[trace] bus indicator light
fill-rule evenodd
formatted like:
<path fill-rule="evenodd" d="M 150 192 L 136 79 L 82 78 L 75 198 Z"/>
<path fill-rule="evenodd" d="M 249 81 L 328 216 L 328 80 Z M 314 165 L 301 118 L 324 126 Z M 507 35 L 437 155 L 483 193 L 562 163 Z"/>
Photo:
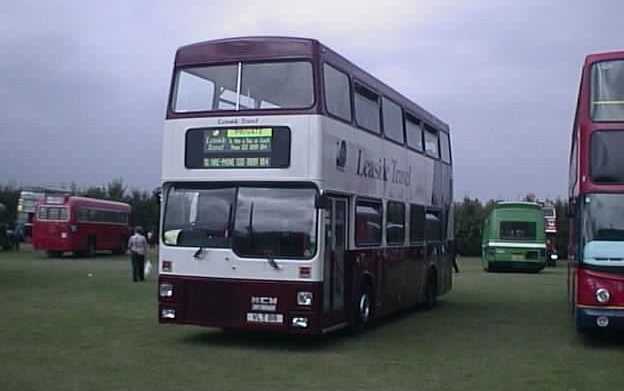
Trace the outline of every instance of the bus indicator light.
<path fill-rule="evenodd" d="M 166 260 L 162 262 L 162 271 L 165 272 L 172 272 L 172 261 L 166 261 Z"/>
<path fill-rule="evenodd" d="M 299 278 L 307 278 L 307 279 L 311 278 L 311 267 L 305 266 L 301 266 L 303 267 L 299 267 Z"/>

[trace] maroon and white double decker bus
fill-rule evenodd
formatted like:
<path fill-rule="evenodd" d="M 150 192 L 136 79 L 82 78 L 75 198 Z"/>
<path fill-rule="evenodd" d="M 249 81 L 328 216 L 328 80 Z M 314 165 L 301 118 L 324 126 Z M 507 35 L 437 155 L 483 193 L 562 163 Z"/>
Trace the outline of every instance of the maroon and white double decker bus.
<path fill-rule="evenodd" d="M 572 136 L 570 159 L 570 237 L 569 298 L 571 309 L 575 315 L 577 328 L 582 331 L 594 328 L 624 328 L 624 82 L 624 51 L 589 55 L 584 63 Z"/>
<path fill-rule="evenodd" d="M 433 307 L 438 296 L 451 290 L 452 216 L 452 174 L 449 126 L 316 40 L 293 38 L 259 37 L 209 41 L 182 47 L 177 51 L 163 140 L 162 175 L 162 220 L 159 260 L 159 322 L 318 335 L 350 325 L 359 330 L 375 318 L 421 302 Z"/>
<path fill-rule="evenodd" d="M 130 232 L 128 224 L 131 209 L 129 205 L 124 203 L 83 197 L 69 196 L 47 196 L 42 203 L 37 205 L 35 217 L 33 224 L 33 247 L 37 250 L 46 251 L 49 256 L 59 256 L 66 252 L 72 252 L 78 255 L 94 256 L 97 251 L 107 250 L 117 254 L 125 253 Z"/>

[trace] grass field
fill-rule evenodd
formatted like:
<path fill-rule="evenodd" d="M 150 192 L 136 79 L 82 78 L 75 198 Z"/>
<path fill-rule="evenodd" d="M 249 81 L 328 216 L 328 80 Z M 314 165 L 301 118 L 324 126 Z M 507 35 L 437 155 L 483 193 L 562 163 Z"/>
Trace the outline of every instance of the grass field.
<path fill-rule="evenodd" d="M 624 386 L 624 337 L 584 338 L 577 335 L 566 311 L 565 266 L 547 270 L 539 274 L 485 274 L 475 259 L 461 259 L 462 273 L 455 275 L 455 286 L 434 311 L 411 311 L 384 321 L 365 334 L 353 337 L 340 333 L 317 339 L 309 339 L 251 334 L 225 334 L 219 330 L 174 326 L 159 326 L 156 317 L 156 284 L 154 279 L 138 284 L 130 282 L 128 260 L 124 257 L 100 256 L 93 260 L 69 258 L 52 259 L 28 251 L 0 254 L 0 390 L 13 390 L 335 390 L 615 390 Z"/>

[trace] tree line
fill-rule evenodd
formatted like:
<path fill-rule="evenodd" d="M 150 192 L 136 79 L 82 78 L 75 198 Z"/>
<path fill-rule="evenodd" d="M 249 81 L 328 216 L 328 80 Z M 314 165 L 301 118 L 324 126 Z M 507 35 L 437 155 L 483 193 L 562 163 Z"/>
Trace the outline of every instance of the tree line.
<path fill-rule="evenodd" d="M 92 186 L 85 188 L 80 188 L 73 183 L 67 193 L 88 197 L 125 202 L 131 205 L 132 211 L 130 222 L 133 226 L 141 226 L 148 230 L 158 231 L 159 218 L 159 206 L 156 194 L 143 190 L 128 188 L 121 178 L 117 178 L 102 186 Z M 465 197 L 462 201 L 455 202 L 454 206 L 455 220 L 455 235 L 458 253 L 464 256 L 480 256 L 481 248 L 481 231 L 483 221 L 497 202 L 493 200 L 483 202 L 476 198 Z M 556 241 L 559 252 L 563 258 L 567 257 L 568 237 L 568 220 L 566 216 L 567 202 L 560 199 L 547 201 L 555 206 L 558 222 L 558 230 Z M 0 185 L 0 203 L 5 204 L 8 221 L 15 222 L 20 189 L 12 185 Z M 536 196 L 528 194 L 524 201 L 533 201 Z"/>

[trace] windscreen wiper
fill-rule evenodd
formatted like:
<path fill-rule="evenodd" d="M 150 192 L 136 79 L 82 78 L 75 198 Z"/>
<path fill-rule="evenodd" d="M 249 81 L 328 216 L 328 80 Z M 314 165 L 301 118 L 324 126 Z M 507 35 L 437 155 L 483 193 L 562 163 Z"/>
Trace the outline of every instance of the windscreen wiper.
<path fill-rule="evenodd" d="M 281 266 L 277 263 L 273 257 L 269 255 L 268 257 L 267 255 L 267 262 L 276 270 L 281 270 Z"/>
<path fill-rule="evenodd" d="M 193 257 L 197 259 L 203 259 L 204 247 L 199 247 L 197 251 L 194 253 Z"/>

